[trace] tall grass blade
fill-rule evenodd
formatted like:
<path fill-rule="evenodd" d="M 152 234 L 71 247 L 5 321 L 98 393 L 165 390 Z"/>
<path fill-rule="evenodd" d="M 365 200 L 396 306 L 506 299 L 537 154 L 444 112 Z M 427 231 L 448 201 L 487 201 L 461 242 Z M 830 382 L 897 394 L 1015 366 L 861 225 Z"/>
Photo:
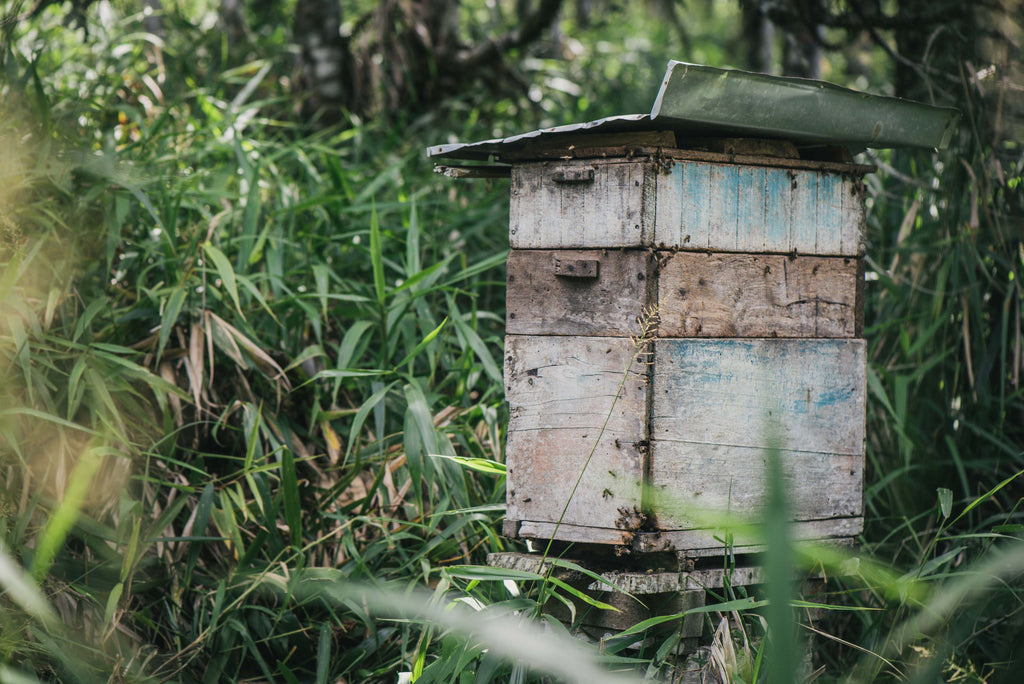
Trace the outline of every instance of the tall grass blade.
<path fill-rule="evenodd" d="M 240 303 L 234 269 L 228 259 L 221 250 L 208 241 L 203 244 L 203 249 L 207 256 L 213 263 L 217 273 L 225 287 L 235 307 L 235 310 L 244 318 L 245 316 Z"/>
<path fill-rule="evenodd" d="M 766 504 L 764 512 L 765 536 L 766 546 L 765 565 L 766 592 L 768 603 L 765 613 L 767 618 L 769 647 L 768 658 L 768 682 L 792 682 L 800 662 L 792 603 L 794 596 L 793 577 L 794 557 L 792 546 L 790 524 L 790 513 L 780 449 L 774 446 L 766 449 Z"/>
<path fill-rule="evenodd" d="M 180 287 L 173 290 L 166 303 L 161 321 L 156 358 L 161 359 L 168 340 L 173 328 L 179 317 L 185 299 L 186 293 L 184 287 Z"/>
<path fill-rule="evenodd" d="M 8 554 L 4 548 L 0 548 L 0 585 L 3 589 L 3 594 L 7 597 L 46 628 L 54 628 L 60 624 L 60 619 L 29 576 L 27 576 Z"/>
<path fill-rule="evenodd" d="M 302 508 L 294 457 L 290 449 L 284 447 L 281 454 L 282 495 L 286 521 L 289 529 L 289 537 L 293 546 L 297 548 L 301 546 L 303 536 L 302 531 Z"/>
<path fill-rule="evenodd" d="M 1020 470 L 1002 481 L 985 493 L 968 504 L 965 508 L 950 524 L 955 524 L 972 510 L 982 503 L 992 498 L 997 493 L 1023 474 L 1024 470 Z"/>
<path fill-rule="evenodd" d="M 373 279 L 374 289 L 378 305 L 383 310 L 387 294 L 384 269 L 380 227 L 376 204 L 374 203 L 371 216 L 370 227 L 370 251 Z"/>
<path fill-rule="evenodd" d="M 564 681 L 591 684 L 627 684 L 641 679 L 625 672 L 611 673 L 598 665 L 589 651 L 573 638 L 560 635 L 518 616 L 493 610 L 480 613 L 457 606 L 436 605 L 431 594 L 418 591 L 392 591 L 338 582 L 302 582 L 298 587 L 305 592 L 314 592 L 341 602 L 354 601 L 368 606 L 374 613 L 402 617 L 440 626 L 468 638 L 484 643 L 492 654 L 529 665 L 530 670 L 548 673 Z"/>
<path fill-rule="evenodd" d="M 41 582 L 48 572 L 58 552 L 63 545 L 79 514 L 82 506 L 92 487 L 94 476 L 101 465 L 104 456 L 119 456 L 116 451 L 101 446 L 90 446 L 81 453 L 71 473 L 62 497 L 57 506 L 50 515 L 36 544 L 35 553 L 31 569 L 31 575 L 36 582 Z"/>
<path fill-rule="evenodd" d="M 408 364 L 420 354 L 437 336 L 448 322 L 447 317 L 442 320 L 440 324 L 430 332 L 417 344 L 415 348 L 404 357 L 395 367 L 400 368 Z"/>

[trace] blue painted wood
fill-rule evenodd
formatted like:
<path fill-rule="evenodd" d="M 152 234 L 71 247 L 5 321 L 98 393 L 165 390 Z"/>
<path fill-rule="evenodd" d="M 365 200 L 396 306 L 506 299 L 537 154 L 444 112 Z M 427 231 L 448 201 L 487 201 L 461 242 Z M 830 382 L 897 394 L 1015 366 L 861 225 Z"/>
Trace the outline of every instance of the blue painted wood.
<path fill-rule="evenodd" d="M 766 171 L 765 226 L 765 251 L 788 252 L 792 251 L 791 224 L 792 182 L 788 174 L 773 173 Z"/>
<path fill-rule="evenodd" d="M 709 206 L 705 199 L 711 192 L 711 169 L 709 165 L 689 164 L 680 166 L 678 174 L 673 168 L 673 182 L 677 177 L 681 187 L 678 193 L 668 192 L 663 195 L 673 198 L 674 202 L 657 201 L 658 212 L 655 231 L 659 231 L 659 223 L 670 228 L 666 233 L 667 245 L 678 245 L 697 249 L 708 248 L 711 233 Z M 672 239 L 673 232 L 677 235 L 676 239 Z M 656 242 L 663 242 L 656 236 Z"/>
<path fill-rule="evenodd" d="M 736 339 L 705 340 L 693 339 L 658 339 L 655 344 L 652 416 L 652 439 L 701 444 L 752 447 L 776 446 L 791 450 L 854 455 L 863 455 L 866 369 L 864 340 L 851 339 Z"/>
<path fill-rule="evenodd" d="M 844 195 L 840 177 L 834 174 L 820 174 L 818 181 L 818 199 L 819 217 L 817 229 L 816 248 L 816 253 L 842 253 L 842 234 Z"/>
<path fill-rule="evenodd" d="M 826 534 L 832 521 L 839 527 L 862 514 L 866 365 L 864 340 L 800 339 L 658 339 L 656 343 L 652 376 L 650 490 L 644 506 L 653 507 L 655 527 L 662 530 L 706 528 L 715 511 L 755 515 L 765 496 L 765 465 L 768 449 L 777 449 L 784 469 L 793 520 L 821 521 Z"/>
<path fill-rule="evenodd" d="M 764 167 L 746 166 L 738 166 L 737 222 L 735 247 L 736 251 L 760 253 L 764 251 L 766 222 L 765 217 L 765 171 Z"/>
<path fill-rule="evenodd" d="M 711 169 L 711 187 L 708 195 L 693 199 L 698 202 L 702 201 L 708 203 L 710 237 L 709 248 L 733 251 L 736 247 L 736 233 L 738 221 L 738 205 L 740 192 L 738 168 L 730 165 L 714 165 Z"/>
<path fill-rule="evenodd" d="M 855 205 L 861 201 L 853 189 L 857 181 L 834 173 L 782 168 L 680 161 L 669 172 L 658 176 L 654 244 L 685 249 L 708 249 L 716 251 L 738 251 L 853 256 L 859 255 L 862 243 L 863 212 Z"/>
<path fill-rule="evenodd" d="M 791 185 L 792 189 L 791 210 L 791 249 L 802 254 L 822 254 L 817 248 L 817 238 L 819 226 L 819 174 L 806 171 L 793 171 Z"/>
<path fill-rule="evenodd" d="M 530 163 L 513 168 L 510 220 L 510 239 L 513 249 L 551 249 L 660 246 L 697 250 L 814 254 L 832 256 L 859 256 L 862 247 L 863 205 L 856 178 L 824 171 L 684 160 L 677 161 L 668 172 L 649 162 L 617 159 Z M 592 182 L 558 182 L 554 176 L 593 170 Z"/>

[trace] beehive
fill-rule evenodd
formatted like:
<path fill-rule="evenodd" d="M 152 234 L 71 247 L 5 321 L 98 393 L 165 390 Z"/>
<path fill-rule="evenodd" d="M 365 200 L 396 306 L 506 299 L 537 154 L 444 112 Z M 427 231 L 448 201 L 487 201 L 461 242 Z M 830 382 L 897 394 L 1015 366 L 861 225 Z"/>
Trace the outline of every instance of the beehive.
<path fill-rule="evenodd" d="M 859 166 L 759 155 L 729 155 L 660 147 L 653 156 L 613 157 L 614 147 L 595 158 L 521 163 L 512 168 L 505 366 L 505 390 L 510 410 L 507 450 L 507 516 L 504 530 L 507 535 L 622 545 L 638 548 L 712 549 L 721 546 L 692 514 L 712 510 L 754 514 L 763 500 L 765 448 L 780 449 L 797 533 L 809 537 L 849 537 L 861 532 L 865 394 L 865 348 L 861 339 L 864 197 Z M 643 325 L 658 325 L 639 341 Z"/>
<path fill-rule="evenodd" d="M 637 551 L 675 550 L 693 556 L 718 554 L 725 543 L 708 511 L 757 515 L 765 494 L 765 464 L 770 449 L 780 454 L 795 535 L 815 539 L 855 537 L 862 529 L 866 364 L 863 332 L 864 174 L 874 168 L 852 163 L 838 134 L 848 127 L 858 144 L 943 144 L 955 119 L 948 111 L 866 96 L 832 87 L 671 63 L 651 116 L 633 115 L 480 143 L 432 147 L 431 156 L 503 161 L 507 166 L 446 169 L 450 176 L 511 175 L 511 188 L 504 384 L 510 412 L 507 446 L 507 513 L 503 532 L 509 536 L 614 545 Z M 688 74 L 695 86 L 683 97 L 671 87 Z M 827 119 L 806 112 L 833 111 Z"/>

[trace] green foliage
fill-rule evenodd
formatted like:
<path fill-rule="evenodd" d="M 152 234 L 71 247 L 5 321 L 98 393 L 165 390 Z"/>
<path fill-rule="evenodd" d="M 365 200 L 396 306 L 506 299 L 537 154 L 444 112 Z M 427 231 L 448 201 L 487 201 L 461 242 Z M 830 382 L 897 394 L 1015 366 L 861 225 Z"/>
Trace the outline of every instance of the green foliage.
<path fill-rule="evenodd" d="M 521 622 L 555 602 L 605 611 L 607 604 L 548 574 L 489 569 L 484 554 L 508 548 L 496 531 L 504 503 L 502 353 L 506 214 L 503 188 L 434 177 L 421 148 L 450 138 L 471 139 L 645 108 L 667 56 L 724 64 L 735 58 L 737 8 L 730 3 L 692 3 L 686 36 L 655 16 L 624 23 L 619 10 L 563 22 L 562 50 L 523 62 L 534 86 L 501 97 L 445 103 L 436 115 L 394 126 L 352 120 L 322 131 L 294 122 L 286 37 L 268 21 L 258 27 L 260 58 L 229 55 L 205 3 L 166 4 L 163 40 L 141 31 L 142 16 L 121 15 L 109 5 L 82 30 L 62 24 L 56 11 L 5 26 L 0 87 L 0 666 L 0 680 L 391 681 L 405 671 L 421 682 L 565 679 L 614 680 L 668 674 L 684 614 L 649 619 L 583 654 L 555 620 Z M 871 188 L 867 338 L 870 344 L 867 532 L 857 553 L 788 541 L 781 476 L 773 476 L 769 525 L 711 517 L 724 539 L 742 536 L 772 541 L 768 603 L 731 587 L 698 610 L 716 631 L 715 665 L 735 681 L 776 681 L 801 659 L 793 629 L 817 634 L 823 665 L 859 680 L 956 677 L 983 680 L 1019 656 L 1024 400 L 1021 389 L 1022 161 L 1020 145 L 995 124 L 1013 118 L 1012 101 L 987 96 L 976 73 L 963 78 L 965 124 L 955 148 L 938 154 L 882 154 Z M 840 579 L 825 596 L 797 599 L 787 577 L 790 563 Z M 824 623 L 806 617 L 824 603 L 832 610 Z"/>

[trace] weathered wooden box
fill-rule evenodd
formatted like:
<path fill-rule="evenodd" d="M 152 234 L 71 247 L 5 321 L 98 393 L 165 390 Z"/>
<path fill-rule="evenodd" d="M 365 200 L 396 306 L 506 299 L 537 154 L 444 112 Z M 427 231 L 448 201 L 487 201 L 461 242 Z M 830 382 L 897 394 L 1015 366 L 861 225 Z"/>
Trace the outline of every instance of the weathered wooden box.
<path fill-rule="evenodd" d="M 722 542 L 706 514 L 714 510 L 755 517 L 763 500 L 766 449 L 780 449 L 796 534 L 808 538 L 845 538 L 861 532 L 865 402 L 862 281 L 864 215 L 863 166 L 779 156 L 733 154 L 660 147 L 654 150 L 616 146 L 567 152 L 588 158 L 521 161 L 512 165 L 505 366 L 505 391 L 509 407 L 506 535 L 626 546 L 638 551 L 673 549 L 694 554 L 721 552 Z M 653 309 L 660 320 L 644 341 L 636 338 Z"/>
<path fill-rule="evenodd" d="M 470 162 L 470 166 L 438 166 L 438 170 L 452 177 L 511 177 L 505 391 L 509 409 L 506 535 L 610 545 L 641 551 L 675 550 L 689 556 L 718 555 L 728 541 L 715 511 L 757 517 L 765 495 L 765 465 L 769 453 L 781 454 L 795 534 L 805 538 L 850 539 L 862 530 L 866 368 L 863 319 L 864 174 L 875 168 L 852 164 L 851 150 L 867 147 L 945 147 L 957 127 L 958 111 L 847 90 L 825 82 L 778 77 L 670 61 L 650 114 L 628 114 L 471 143 L 448 143 L 427 149 L 432 158 Z"/>

